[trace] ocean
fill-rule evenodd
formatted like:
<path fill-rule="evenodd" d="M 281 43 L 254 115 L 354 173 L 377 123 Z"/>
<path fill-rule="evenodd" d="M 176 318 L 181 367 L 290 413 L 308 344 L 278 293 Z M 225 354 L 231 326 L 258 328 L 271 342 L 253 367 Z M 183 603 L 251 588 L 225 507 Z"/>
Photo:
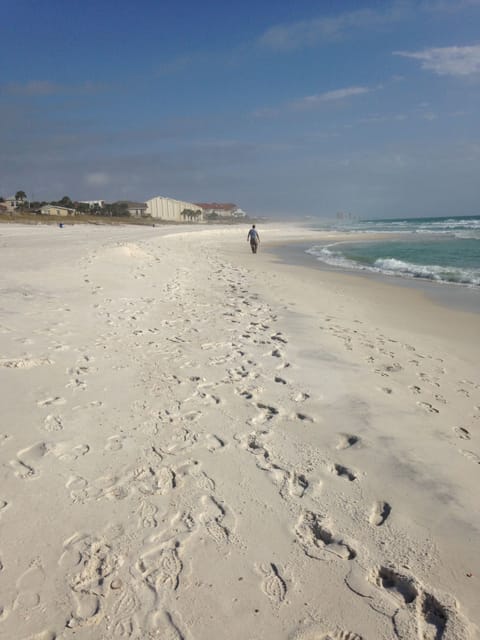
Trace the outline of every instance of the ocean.
<path fill-rule="evenodd" d="M 318 220 L 309 224 L 312 228 L 327 230 L 367 234 L 380 233 L 390 235 L 393 237 L 380 240 L 345 241 L 316 244 L 307 248 L 306 252 L 316 259 L 333 266 L 406 278 L 416 278 L 444 283 L 452 283 L 476 288 L 480 286 L 480 216 L 453 216 L 446 218 L 433 217 L 427 218 L 382 219 L 328 223 Z"/>

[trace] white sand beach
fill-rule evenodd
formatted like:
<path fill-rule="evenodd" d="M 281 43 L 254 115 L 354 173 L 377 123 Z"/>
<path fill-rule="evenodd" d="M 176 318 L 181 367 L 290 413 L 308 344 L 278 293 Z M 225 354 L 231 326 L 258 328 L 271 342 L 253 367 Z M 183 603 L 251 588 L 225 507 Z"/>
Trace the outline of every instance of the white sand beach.
<path fill-rule="evenodd" d="M 2 397 L 0 436 L 0 637 L 10 640 L 130 639 L 139 640 L 467 640 L 479 637 L 480 617 L 480 372 L 479 315 L 445 307 L 415 289 L 339 272 L 284 264 L 266 251 L 268 245 L 304 237 L 307 231 L 273 224 L 259 229 L 262 241 L 258 255 L 252 255 L 245 240 L 248 226 L 200 228 L 1 225 L 0 385 Z"/>

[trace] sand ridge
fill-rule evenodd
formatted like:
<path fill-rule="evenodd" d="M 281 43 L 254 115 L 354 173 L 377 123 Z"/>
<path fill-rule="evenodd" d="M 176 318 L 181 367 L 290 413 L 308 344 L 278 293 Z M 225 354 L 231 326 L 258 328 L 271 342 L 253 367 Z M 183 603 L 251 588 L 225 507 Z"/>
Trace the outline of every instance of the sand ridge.
<path fill-rule="evenodd" d="M 345 313 L 346 297 L 329 292 L 328 310 L 308 306 L 300 291 L 261 253 L 251 257 L 237 230 L 215 230 L 196 234 L 176 232 L 164 236 L 146 229 L 93 230 L 71 228 L 58 241 L 58 255 L 51 257 L 53 229 L 29 239 L 37 272 L 20 266 L 12 272 L 1 317 L 1 384 L 6 393 L 0 441 L 0 633 L 9 638 L 44 640 L 76 638 L 293 638 L 299 640 L 446 639 L 475 638 L 475 613 L 468 598 L 468 579 L 460 551 L 456 580 L 446 583 L 451 566 L 444 553 L 458 528 L 471 540 L 480 523 L 467 512 L 475 506 L 469 487 L 478 468 L 479 381 L 465 363 L 385 327 L 372 327 L 361 313 Z M 434 520 L 453 518 L 452 538 L 421 519 L 427 500 Z M 41 267 L 46 249 L 51 253 L 47 266 Z M 423 489 L 410 497 L 420 480 Z"/>

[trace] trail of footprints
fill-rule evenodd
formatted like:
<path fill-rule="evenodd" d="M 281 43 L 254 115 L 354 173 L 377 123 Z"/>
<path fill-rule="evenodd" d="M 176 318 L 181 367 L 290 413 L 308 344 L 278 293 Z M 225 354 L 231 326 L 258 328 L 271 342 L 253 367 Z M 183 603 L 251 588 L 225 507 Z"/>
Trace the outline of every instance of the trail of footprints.
<path fill-rule="evenodd" d="M 380 566 L 365 574 L 361 572 L 354 566 L 345 579 L 346 585 L 356 594 L 365 598 L 371 608 L 391 618 L 394 637 L 400 640 L 408 640 L 412 638 L 428 638 L 434 640 L 445 638 L 470 638 L 467 622 L 459 612 L 456 602 L 449 594 L 441 593 L 427 587 L 413 575 L 404 570 L 400 571 L 394 567 Z"/>
<path fill-rule="evenodd" d="M 351 329 L 336 323 L 332 316 L 327 316 L 321 328 L 337 338 L 342 342 L 347 350 L 359 350 L 364 352 L 366 362 L 373 372 L 382 378 L 384 383 L 388 378 L 388 386 L 381 386 L 377 388 L 388 396 L 408 388 L 416 407 L 426 415 L 433 418 L 440 415 L 449 408 L 451 395 L 463 398 L 463 408 L 461 412 L 467 424 L 478 427 L 480 418 L 478 403 L 480 399 L 480 380 L 456 380 L 453 390 L 444 380 L 446 369 L 444 360 L 419 351 L 415 346 L 397 340 L 380 333 L 373 338 L 369 333 L 362 331 L 360 321 L 356 321 L 357 329 Z M 471 432 L 466 425 L 451 427 L 458 438 L 465 440 L 471 438 Z M 456 448 L 459 453 L 474 463 L 480 463 L 480 452 L 469 451 L 462 448 Z M 401 373 L 408 370 L 410 379 L 412 370 L 418 379 L 418 383 L 406 385 Z"/>
<path fill-rule="evenodd" d="M 204 380 L 191 375 L 185 380 L 163 374 L 162 382 L 175 398 L 176 388 L 186 384 L 194 388 L 177 409 L 170 407 L 157 416 L 162 425 L 172 425 L 167 442 L 144 448 L 139 464 L 91 479 L 73 472 L 64 484 L 73 503 L 131 499 L 137 504 L 134 513 L 139 534 L 145 537 L 134 564 L 125 567 L 120 542 L 126 535 L 119 526 L 117 536 L 76 533 L 65 542 L 59 566 L 67 574 L 71 597 L 71 613 L 66 626 L 71 629 L 103 623 L 109 638 L 137 637 L 187 640 L 187 631 L 172 598 L 192 569 L 185 567 L 184 548 L 199 535 L 221 554 L 237 544 L 234 513 L 217 493 L 216 483 L 195 459 L 195 450 L 206 450 L 218 456 L 229 443 L 252 455 L 259 470 L 267 475 L 296 518 L 292 526 L 296 541 L 308 560 L 343 562 L 354 568 L 358 552 L 354 542 L 336 530 L 336 525 L 321 509 L 313 510 L 305 504 L 313 489 L 307 471 L 292 468 L 276 458 L 267 441 L 279 420 L 311 424 L 315 418 L 297 407 L 310 399 L 307 390 L 294 390 L 289 380 L 288 338 L 275 328 L 276 316 L 245 285 L 246 272 L 218 262 L 216 277 L 224 282 L 229 292 L 223 315 L 232 328 L 230 339 L 217 343 L 200 342 L 199 328 L 217 312 L 216 307 L 194 310 L 183 301 L 196 295 L 193 289 L 185 296 L 188 274 L 178 273 L 163 293 L 197 325 L 165 319 L 158 324 L 166 328 L 171 348 L 165 350 L 166 360 L 183 358 L 183 346 L 199 342 L 201 352 L 211 352 L 210 366 L 225 368 L 225 376 L 208 390 Z M 395 637 L 407 640 L 412 632 L 440 640 L 449 629 L 461 625 L 454 606 L 425 591 L 416 578 L 382 567 L 365 577 L 350 573 L 346 583 L 353 591 L 374 601 L 387 599 Z M 221 387 L 229 384 L 237 394 L 255 413 L 246 426 L 252 430 L 236 434 L 231 444 L 222 436 L 193 428 L 204 410 L 218 411 L 222 404 Z M 38 479 L 50 455 L 73 465 L 90 451 L 87 443 L 69 447 L 59 442 L 42 441 L 20 450 L 9 465 L 20 481 Z M 259 588 L 275 609 L 286 605 L 289 583 L 280 564 L 270 561 L 259 565 Z M 147 312 L 149 301 L 126 300 L 114 319 L 106 304 L 98 306 L 98 314 L 112 327 L 120 321 L 131 327 L 133 339 L 140 340 L 145 332 L 136 328 L 137 319 Z M 54 436 L 64 430 L 67 417 L 57 409 L 67 403 L 61 395 L 52 395 L 38 401 L 39 408 L 52 412 L 43 418 L 43 430 Z M 36 563 L 16 582 L 24 606 L 38 604 L 44 569 Z M 290 400 L 289 409 L 262 399 L 261 379 L 267 374 L 257 359 L 247 356 L 251 348 L 262 350 L 268 374 Z M 83 355 L 67 373 L 70 377 L 66 387 L 75 393 L 87 389 L 87 376 L 95 373 L 92 356 Z M 381 365 L 373 355 L 370 363 L 381 377 L 395 376 L 402 368 L 382 336 L 377 345 L 367 346 L 387 360 Z M 363 640 L 352 631 L 321 628 L 299 633 L 298 640 Z M 359 472 L 335 461 L 324 465 L 326 472 L 346 489 L 362 480 Z M 392 512 L 392 505 L 379 499 L 365 517 L 373 529 L 384 527 Z M 187 485 L 198 498 L 195 506 L 172 513 L 170 505 L 178 505 L 178 496 Z M 335 449 L 340 452 L 363 445 L 356 434 L 341 434 Z M 105 452 L 112 457 L 123 449 L 125 436 L 111 434 L 105 442 Z M 361 334 L 349 335 L 333 325 L 329 327 L 350 349 L 353 340 L 366 340 Z M 22 368 L 51 364 L 48 359 L 40 361 L 7 361 L 0 366 Z M 439 386 L 440 367 L 435 379 L 419 371 L 420 383 Z M 468 440 L 471 434 L 462 426 L 454 431 L 459 439 Z M 7 511 L 8 501 L 0 499 L 0 521 Z M 480 459 L 466 448 L 461 453 L 478 464 Z M 429 412 L 437 409 L 422 399 L 419 404 Z M 459 391 L 468 396 L 467 381 Z M 411 392 L 422 395 L 420 385 Z M 152 437 L 159 429 L 152 424 Z M 158 330 L 152 327 L 147 333 L 155 334 Z M 185 410 L 190 401 L 193 410 Z"/>

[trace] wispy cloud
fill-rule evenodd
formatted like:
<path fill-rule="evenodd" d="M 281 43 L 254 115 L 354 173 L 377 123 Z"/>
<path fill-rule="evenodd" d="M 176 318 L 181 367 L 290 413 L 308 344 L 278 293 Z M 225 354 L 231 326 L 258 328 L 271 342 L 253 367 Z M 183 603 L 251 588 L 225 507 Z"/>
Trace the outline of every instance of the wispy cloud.
<path fill-rule="evenodd" d="M 358 119 L 357 123 L 362 125 L 365 124 L 379 124 L 395 122 L 400 122 L 408 120 L 408 115 L 401 113 L 395 114 L 375 114 L 371 115 Z"/>
<path fill-rule="evenodd" d="M 49 96 L 63 94 L 87 94 L 96 93 L 105 89 L 107 85 L 89 82 L 89 81 L 75 85 L 70 85 L 52 82 L 45 80 L 33 80 L 23 83 L 13 83 L 0 85 L 0 94 L 15 96 L 23 96 L 32 97 L 41 96 Z"/>
<path fill-rule="evenodd" d="M 371 92 L 371 88 L 363 86 L 353 86 L 302 97 L 288 103 L 275 107 L 262 107 L 255 110 L 252 115 L 258 118 L 268 118 L 275 117 L 287 112 L 304 111 L 318 108 L 325 104 L 344 100 Z"/>
<path fill-rule="evenodd" d="M 438 12 L 444 11 L 453 12 L 476 7 L 480 7 L 480 0 L 423 0 L 420 6 L 420 8 L 427 11 Z"/>
<path fill-rule="evenodd" d="M 480 45 L 459 47 L 455 46 L 439 48 L 432 48 L 417 52 L 399 51 L 392 52 L 396 55 L 421 61 L 421 67 L 426 70 L 431 71 L 439 75 L 466 76 L 480 73 Z"/>
<path fill-rule="evenodd" d="M 355 86 L 325 92 L 318 94 L 304 97 L 291 103 L 290 107 L 296 110 L 310 109 L 326 103 L 342 100 L 371 92 L 368 87 Z"/>
<path fill-rule="evenodd" d="M 275 50 L 289 50 L 335 40 L 345 37 L 349 32 L 379 27 L 395 22 L 404 17 L 407 11 L 408 3 L 400 2 L 395 2 L 382 12 L 370 9 L 362 9 L 344 13 L 331 17 L 320 17 L 309 20 L 303 20 L 281 25 L 275 25 L 266 30 L 259 38 L 258 43 L 262 46 Z"/>

